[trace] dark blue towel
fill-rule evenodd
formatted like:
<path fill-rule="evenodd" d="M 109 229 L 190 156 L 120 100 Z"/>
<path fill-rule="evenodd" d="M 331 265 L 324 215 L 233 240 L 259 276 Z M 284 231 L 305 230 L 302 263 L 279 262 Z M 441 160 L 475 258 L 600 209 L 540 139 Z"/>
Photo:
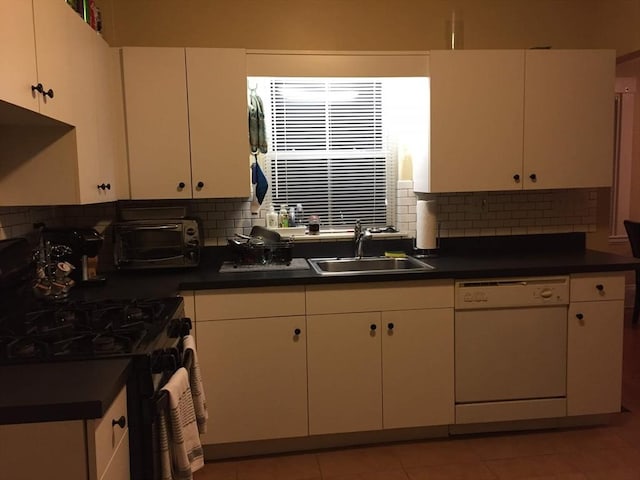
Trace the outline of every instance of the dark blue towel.
<path fill-rule="evenodd" d="M 252 173 L 252 184 L 256 185 L 255 192 L 256 198 L 259 204 L 262 204 L 265 196 L 268 189 L 268 183 L 267 179 L 261 169 L 256 158 L 256 161 L 251 165 Z"/>

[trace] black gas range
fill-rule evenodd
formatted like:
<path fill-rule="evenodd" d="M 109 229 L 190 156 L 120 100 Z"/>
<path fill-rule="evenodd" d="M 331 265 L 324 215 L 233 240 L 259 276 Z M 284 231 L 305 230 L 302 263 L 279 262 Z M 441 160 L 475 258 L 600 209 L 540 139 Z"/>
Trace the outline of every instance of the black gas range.
<path fill-rule="evenodd" d="M 78 360 L 143 355 L 172 346 L 188 327 L 182 319 L 182 300 L 178 297 L 167 298 L 83 301 L 79 300 L 60 303 L 47 303 L 32 301 L 27 307 L 0 312 L 0 364 Z"/>
<path fill-rule="evenodd" d="M 130 479 L 135 480 L 150 480 L 160 477 L 154 455 L 154 423 L 157 417 L 156 401 L 162 384 L 157 379 L 169 376 L 181 365 L 183 338 L 191 331 L 191 320 L 184 317 L 184 304 L 181 297 L 115 299 L 110 298 L 88 301 L 73 298 L 81 296 L 78 291 L 61 301 L 51 301 L 33 295 L 33 269 L 30 250 L 24 240 L 0 241 L 0 368 L 35 363 L 84 362 L 98 362 L 102 359 L 123 358 L 131 360 L 127 382 L 127 402 L 130 451 Z"/>

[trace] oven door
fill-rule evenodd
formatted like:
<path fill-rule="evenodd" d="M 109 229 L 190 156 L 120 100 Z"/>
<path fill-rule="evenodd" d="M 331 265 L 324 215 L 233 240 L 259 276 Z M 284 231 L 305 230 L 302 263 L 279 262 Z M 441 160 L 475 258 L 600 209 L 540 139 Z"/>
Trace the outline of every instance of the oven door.
<path fill-rule="evenodd" d="M 185 253 L 183 223 L 170 223 L 120 224 L 116 226 L 116 244 L 114 252 L 116 266 L 120 268 L 151 268 L 160 267 L 183 266 L 186 260 Z"/>

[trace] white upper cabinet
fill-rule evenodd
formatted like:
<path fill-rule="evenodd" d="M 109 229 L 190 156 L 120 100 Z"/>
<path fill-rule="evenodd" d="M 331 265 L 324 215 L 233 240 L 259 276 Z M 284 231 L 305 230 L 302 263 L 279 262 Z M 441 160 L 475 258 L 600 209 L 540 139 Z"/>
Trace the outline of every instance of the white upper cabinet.
<path fill-rule="evenodd" d="M 187 79 L 193 198 L 228 197 L 248 197 L 250 193 L 249 158 L 249 145 L 247 129 L 247 91 L 246 82 L 247 72 L 245 51 L 241 49 L 220 49 L 186 48 Z"/>
<path fill-rule="evenodd" d="M 613 102 L 615 63 L 614 51 L 604 50 L 471 50 L 431 51 L 430 67 L 431 85 L 431 146 L 429 166 L 424 174 L 414 180 L 416 191 L 430 192 L 484 191 L 592 187 L 611 185 L 612 160 Z"/>
<path fill-rule="evenodd" d="M 10 2 L 0 0 L 0 48 L 2 71 L 0 82 L 0 95 L 4 127 L 0 135 L 0 149 L 2 156 L 0 167 L 0 205 L 42 205 L 91 203 L 115 200 L 128 187 L 121 174 L 116 180 L 114 172 L 124 170 L 125 155 L 120 70 L 118 52 L 113 49 L 63 1 L 37 0 L 30 2 Z"/>
<path fill-rule="evenodd" d="M 158 48 L 132 47 L 123 49 L 124 91 L 128 138 L 131 199 L 150 199 L 191 198 L 191 179 L 185 60 L 184 48 Z"/>
<path fill-rule="evenodd" d="M 33 111 L 39 111 L 39 95 L 31 90 L 32 85 L 37 86 L 37 73 L 35 49 L 35 41 L 33 31 L 33 17 L 32 2 L 26 1 L 0 0 L 0 73 L 0 100 L 8 102 Z"/>
<path fill-rule="evenodd" d="M 79 77 L 75 75 L 87 68 L 92 61 L 86 54 L 90 50 L 86 43 L 88 34 L 95 34 L 64 1 L 33 0 L 34 24 L 36 53 L 38 73 L 38 83 L 42 85 L 44 93 L 39 95 L 41 113 L 49 117 L 76 126 L 74 109 L 85 108 L 81 104 L 86 105 L 88 98 L 82 97 L 83 102 L 77 102 L 78 88 L 85 89 L 84 83 L 86 77 Z"/>
<path fill-rule="evenodd" d="M 611 186 L 613 162 L 613 127 L 615 64 L 615 52 L 611 50 L 528 50 L 525 59 L 525 98 L 523 171 L 525 188 L 535 189 L 597 187 Z"/>
<path fill-rule="evenodd" d="M 457 51 L 432 51 L 430 61 L 431 83 L 431 137 L 430 192 L 506 190 L 520 187 L 513 178 L 522 172 L 524 64 L 524 52 L 520 50 L 481 50 Z"/>
<path fill-rule="evenodd" d="M 246 67 L 245 51 L 240 49 L 194 49 L 133 47 L 123 49 L 124 67 L 124 86 L 129 148 L 129 168 L 132 199 L 207 198 L 247 197 L 250 192 L 249 152 L 247 124 Z"/>

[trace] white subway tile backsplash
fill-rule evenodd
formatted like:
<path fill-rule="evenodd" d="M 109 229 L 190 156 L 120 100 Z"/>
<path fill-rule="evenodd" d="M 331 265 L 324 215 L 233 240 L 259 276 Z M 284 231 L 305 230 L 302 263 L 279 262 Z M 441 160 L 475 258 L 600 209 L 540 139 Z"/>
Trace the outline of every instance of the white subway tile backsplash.
<path fill-rule="evenodd" d="M 418 198 L 436 200 L 441 237 L 453 237 L 485 235 L 512 235 L 541 233 L 592 232 L 596 230 L 597 204 L 597 189 L 551 190 L 532 192 L 486 192 L 439 194 L 414 194 L 412 181 L 397 181 L 397 198 L 390 202 L 396 208 L 391 221 L 401 231 L 414 237 L 416 225 L 416 202 Z M 24 207 L 0 207 L 0 239 L 24 235 L 32 229 L 33 223 L 43 222 L 50 226 L 63 225 L 91 226 L 108 234 L 108 228 L 116 216 L 116 203 L 81 206 Z M 236 233 L 249 233 L 252 226 L 257 225 L 264 226 L 270 198 L 269 193 L 258 214 L 251 213 L 251 202 L 247 199 L 224 199 L 194 200 L 187 202 L 192 214 L 201 218 L 203 222 L 203 233 L 209 245 L 226 245 L 227 239 Z"/>

